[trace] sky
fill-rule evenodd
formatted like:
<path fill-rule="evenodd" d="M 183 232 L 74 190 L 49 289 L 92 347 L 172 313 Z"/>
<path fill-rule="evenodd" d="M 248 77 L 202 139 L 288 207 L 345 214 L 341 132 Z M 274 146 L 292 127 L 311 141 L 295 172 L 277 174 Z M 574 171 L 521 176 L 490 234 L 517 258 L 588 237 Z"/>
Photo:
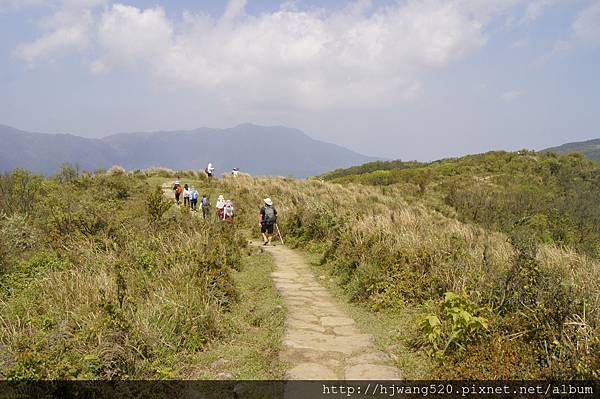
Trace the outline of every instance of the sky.
<path fill-rule="evenodd" d="M 387 0 L 377 1 L 173 0 L 0 0 L 0 123 L 29 131 L 100 137 L 119 132 L 193 129 L 202 126 L 224 128 L 246 123 L 297 127 L 316 139 L 338 144 L 364 154 L 396 159 L 424 161 L 492 150 L 542 149 L 554 145 L 600 137 L 600 0 Z"/>

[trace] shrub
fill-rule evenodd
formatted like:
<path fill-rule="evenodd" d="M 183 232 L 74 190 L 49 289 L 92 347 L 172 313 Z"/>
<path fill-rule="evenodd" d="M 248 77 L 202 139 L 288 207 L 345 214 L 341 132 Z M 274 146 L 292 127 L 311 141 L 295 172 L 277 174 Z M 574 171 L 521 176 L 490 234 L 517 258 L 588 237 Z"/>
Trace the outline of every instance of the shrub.
<path fill-rule="evenodd" d="M 475 342 L 487 332 L 488 328 L 488 320 L 480 315 L 484 310 L 468 299 L 464 294 L 460 295 L 452 292 L 446 292 L 441 303 L 440 313 L 427 315 L 422 319 L 421 328 L 423 335 L 422 341 L 428 348 L 428 353 L 433 356 L 437 357 L 441 357 L 450 351 L 457 350 L 465 350 L 469 344 Z"/>
<path fill-rule="evenodd" d="M 16 169 L 11 172 L 0 176 L 0 213 L 4 213 L 8 215 L 15 213 L 30 214 L 35 208 L 41 193 L 42 177 L 33 175 L 30 172 L 23 169 Z"/>
<path fill-rule="evenodd" d="M 77 180 L 79 173 L 79 167 L 68 163 L 65 163 L 61 165 L 59 172 L 55 175 L 55 179 L 62 184 L 67 183 L 71 183 Z"/>
<path fill-rule="evenodd" d="M 127 172 L 126 171 L 122 166 L 118 165 L 113 165 L 112 167 L 107 170 L 106 174 L 110 176 L 122 176 L 126 175 Z"/>
<path fill-rule="evenodd" d="M 52 271 L 57 271 L 66 269 L 69 265 L 67 261 L 58 257 L 56 254 L 43 252 L 36 255 L 28 261 L 23 260 L 17 263 L 13 270 L 0 276 L 0 285 L 2 289 L 2 295 L 7 296 L 17 292 L 43 274 Z"/>
<path fill-rule="evenodd" d="M 6 247 L 14 251 L 21 251 L 33 248 L 36 244 L 38 239 L 36 230 L 33 224 L 26 215 L 19 214 L 15 214 L 8 216 L 0 217 L 0 237 Z"/>
<path fill-rule="evenodd" d="M 148 220 L 153 223 L 157 223 L 163 216 L 172 206 L 172 202 L 164 197 L 162 189 L 159 185 L 147 196 L 145 203 L 147 214 Z"/>

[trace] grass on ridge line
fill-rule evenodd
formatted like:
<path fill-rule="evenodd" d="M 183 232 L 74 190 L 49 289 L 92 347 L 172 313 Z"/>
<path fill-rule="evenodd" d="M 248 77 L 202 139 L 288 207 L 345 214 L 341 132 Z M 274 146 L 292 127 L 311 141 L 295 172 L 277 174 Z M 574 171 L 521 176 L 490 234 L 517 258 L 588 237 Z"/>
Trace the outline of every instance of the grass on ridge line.
<path fill-rule="evenodd" d="M 274 380 L 282 378 L 284 370 L 278 359 L 284 329 L 285 309 L 282 301 L 273 285 L 270 274 L 274 269 L 272 258 L 267 253 L 257 253 L 253 251 L 250 256 L 245 257 L 240 272 L 235 272 L 233 277 L 240 294 L 240 300 L 232 309 L 230 321 L 232 332 L 229 339 L 216 343 L 200 354 L 187 378 L 196 379 Z"/>
<path fill-rule="evenodd" d="M 418 334 L 418 319 L 419 309 L 407 307 L 398 313 L 386 312 L 375 312 L 359 304 L 350 302 L 340 285 L 335 283 L 334 277 L 330 275 L 325 267 L 320 265 L 320 254 L 303 250 L 295 249 L 306 259 L 318 282 L 328 289 L 333 296 L 338 299 L 345 311 L 354 319 L 359 330 L 374 336 L 374 345 L 381 351 L 390 355 L 393 359 L 395 366 L 399 368 L 404 379 L 427 379 L 430 375 L 433 364 L 430 358 L 424 353 L 411 349 L 410 341 Z"/>

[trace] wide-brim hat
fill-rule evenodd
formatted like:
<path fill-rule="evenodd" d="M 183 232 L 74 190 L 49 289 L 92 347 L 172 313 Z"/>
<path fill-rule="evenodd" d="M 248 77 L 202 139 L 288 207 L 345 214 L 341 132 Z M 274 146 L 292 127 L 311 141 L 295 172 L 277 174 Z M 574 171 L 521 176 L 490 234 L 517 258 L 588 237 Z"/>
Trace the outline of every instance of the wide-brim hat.
<path fill-rule="evenodd" d="M 269 198 L 265 198 L 264 201 L 265 204 L 269 206 L 273 206 L 271 205 L 273 204 L 271 199 Z"/>
<path fill-rule="evenodd" d="M 219 195 L 218 199 L 224 199 L 224 196 L 223 195 Z"/>

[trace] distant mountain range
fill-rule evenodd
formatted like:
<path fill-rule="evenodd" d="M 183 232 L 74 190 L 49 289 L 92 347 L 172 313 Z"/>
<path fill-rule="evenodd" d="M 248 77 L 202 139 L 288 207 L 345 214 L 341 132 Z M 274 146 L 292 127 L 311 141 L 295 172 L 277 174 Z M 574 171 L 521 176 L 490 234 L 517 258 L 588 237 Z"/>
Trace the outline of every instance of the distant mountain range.
<path fill-rule="evenodd" d="M 11 127 L 0 125 L 0 171 L 8 171 L 17 168 L 25 168 L 37 173 L 51 174 L 57 171 L 63 163 L 77 164 L 81 169 L 91 171 L 119 164 L 129 170 L 157 166 L 162 166 L 177 170 L 192 169 L 204 169 L 208 162 L 212 162 L 218 174 L 229 171 L 234 167 L 254 175 L 276 175 L 302 177 L 321 174 L 326 171 L 373 161 L 379 159 L 362 155 L 337 145 L 314 140 L 299 130 L 278 126 L 267 127 L 250 124 L 242 124 L 232 128 L 224 129 L 201 128 L 188 131 L 165 131 L 145 133 L 125 133 L 112 135 L 99 139 L 85 138 L 69 134 L 49 134 L 25 132 Z"/>
<path fill-rule="evenodd" d="M 542 151 L 545 152 L 554 152 L 563 155 L 576 152 L 584 154 L 587 158 L 600 161 L 600 139 L 593 139 L 587 141 L 568 143 L 555 147 L 548 148 Z"/>

